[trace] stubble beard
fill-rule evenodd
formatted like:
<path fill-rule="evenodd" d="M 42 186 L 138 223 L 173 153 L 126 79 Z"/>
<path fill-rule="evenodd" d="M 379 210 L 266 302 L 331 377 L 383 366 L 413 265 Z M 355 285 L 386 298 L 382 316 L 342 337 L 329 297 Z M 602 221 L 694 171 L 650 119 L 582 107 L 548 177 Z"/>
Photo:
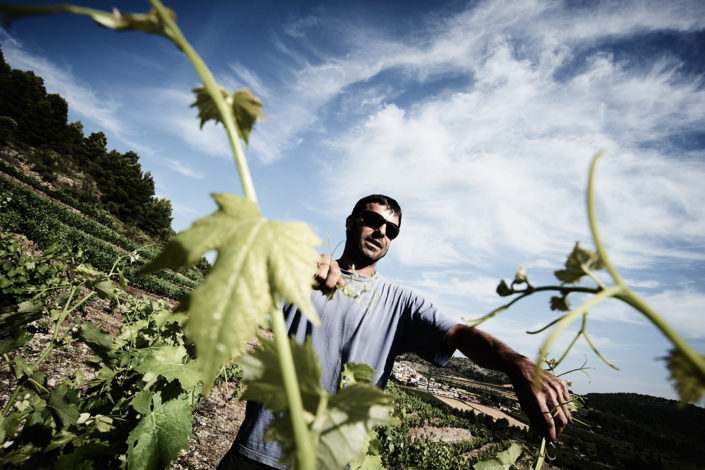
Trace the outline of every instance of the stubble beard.
<path fill-rule="evenodd" d="M 353 259 L 356 267 L 365 267 L 374 264 L 386 255 L 388 247 L 385 249 L 380 248 L 380 250 L 372 251 L 365 246 L 366 239 L 362 238 L 358 239 L 357 243 L 352 243 L 350 237 L 349 233 L 346 242 L 346 247 L 345 251 L 351 253 Z"/>

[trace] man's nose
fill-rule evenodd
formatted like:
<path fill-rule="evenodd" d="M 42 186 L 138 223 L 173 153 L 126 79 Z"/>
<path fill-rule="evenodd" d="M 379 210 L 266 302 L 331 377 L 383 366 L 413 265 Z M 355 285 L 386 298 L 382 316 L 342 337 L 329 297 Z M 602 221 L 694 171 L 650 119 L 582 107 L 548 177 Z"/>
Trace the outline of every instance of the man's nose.
<path fill-rule="evenodd" d="M 379 226 L 377 230 L 384 236 L 386 237 L 386 227 L 387 227 L 386 223 L 383 223 L 383 224 Z"/>

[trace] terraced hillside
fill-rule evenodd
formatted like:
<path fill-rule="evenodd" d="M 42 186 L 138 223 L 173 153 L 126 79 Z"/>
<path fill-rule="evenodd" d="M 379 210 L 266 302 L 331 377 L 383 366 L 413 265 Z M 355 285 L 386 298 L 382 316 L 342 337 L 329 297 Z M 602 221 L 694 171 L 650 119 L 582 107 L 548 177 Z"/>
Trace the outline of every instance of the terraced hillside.
<path fill-rule="evenodd" d="M 62 191 L 53 189 L 43 181 L 23 172 L 20 166 L 12 166 L 7 160 L 19 162 L 22 157 L 16 153 L 11 156 L 8 149 L 0 150 L 0 183 L 0 226 L 3 230 L 24 235 L 42 250 L 54 245 L 71 252 L 80 252 L 84 259 L 98 270 L 108 272 L 120 256 L 130 256 L 131 263 L 122 270 L 123 278 L 129 279 L 130 284 L 150 292 L 177 300 L 192 290 L 202 280 L 208 263 L 180 272 L 164 271 L 151 275 L 139 275 L 138 270 L 148 260 L 157 254 L 159 248 L 155 243 L 143 244 L 128 238 L 117 231 L 118 221 L 108 214 L 79 202 Z"/>

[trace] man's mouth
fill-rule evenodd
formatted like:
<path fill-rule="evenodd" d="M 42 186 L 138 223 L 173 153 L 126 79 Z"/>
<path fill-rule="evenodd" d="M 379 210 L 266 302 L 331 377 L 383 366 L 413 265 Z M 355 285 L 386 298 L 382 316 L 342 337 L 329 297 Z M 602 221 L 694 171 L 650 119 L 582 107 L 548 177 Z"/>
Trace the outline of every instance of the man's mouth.
<path fill-rule="evenodd" d="M 368 243 L 373 245 L 378 248 L 382 248 L 382 245 L 376 240 L 367 238 L 366 240 Z"/>

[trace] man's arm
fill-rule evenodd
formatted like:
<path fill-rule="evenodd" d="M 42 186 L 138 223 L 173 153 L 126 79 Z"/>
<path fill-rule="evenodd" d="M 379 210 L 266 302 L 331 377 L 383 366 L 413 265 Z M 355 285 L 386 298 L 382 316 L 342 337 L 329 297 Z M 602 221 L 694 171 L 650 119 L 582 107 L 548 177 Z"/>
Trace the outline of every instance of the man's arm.
<path fill-rule="evenodd" d="M 531 360 L 521 355 L 499 340 L 480 330 L 458 323 L 446 335 L 445 342 L 462 353 L 482 367 L 505 372 L 510 377 L 522 408 L 536 428 L 549 439 L 554 439 L 563 429 L 567 423 L 570 413 L 566 405 L 571 396 L 562 380 L 542 371 L 541 388 L 537 389 L 533 383 L 534 364 Z M 338 264 L 327 255 L 320 255 L 314 280 L 314 288 L 326 292 L 344 284 Z"/>
<path fill-rule="evenodd" d="M 534 384 L 534 363 L 491 335 L 463 324 L 457 324 L 448 333 L 444 339 L 447 344 L 459 350 L 466 356 L 482 367 L 503 372 L 510 377 L 521 406 L 535 428 L 542 434 L 551 440 L 561 433 L 568 421 L 570 413 L 566 404 L 571 398 L 564 381 L 542 370 L 541 385 L 538 389 Z"/>

